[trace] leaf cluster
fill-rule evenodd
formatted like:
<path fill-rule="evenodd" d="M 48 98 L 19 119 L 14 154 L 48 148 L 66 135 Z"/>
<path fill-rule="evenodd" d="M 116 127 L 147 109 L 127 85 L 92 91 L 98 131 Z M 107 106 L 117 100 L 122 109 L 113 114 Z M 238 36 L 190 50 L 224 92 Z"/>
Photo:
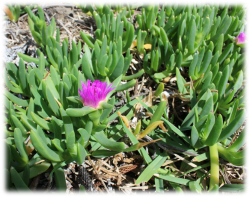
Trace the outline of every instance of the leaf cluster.
<path fill-rule="evenodd" d="M 96 22 L 97 28 L 94 38 L 84 32 L 79 33 L 86 45 L 82 46 L 82 41 L 69 43 L 67 37 L 60 43 L 60 32 L 56 25 L 55 18 L 51 19 L 50 24 L 46 23 L 42 8 L 38 7 L 37 16 L 33 13 L 29 7 L 24 7 L 29 16 L 28 20 L 31 33 L 38 46 L 36 59 L 19 53 L 20 60 L 18 65 L 8 63 L 5 70 L 6 100 L 5 105 L 6 139 L 7 163 L 6 168 L 8 188 L 22 189 L 27 190 L 30 179 L 46 171 L 51 166 L 53 170 L 50 175 L 54 174 L 58 189 L 66 190 L 63 167 L 74 160 L 81 165 L 87 155 L 99 158 L 111 156 L 121 152 L 138 151 L 147 165 L 136 181 L 136 184 L 154 179 L 157 192 L 163 192 L 166 184 L 177 191 L 182 191 L 180 185 L 188 187 L 192 191 L 200 192 L 207 189 L 202 184 L 208 175 L 203 169 L 212 165 L 209 163 L 200 163 L 191 169 L 189 161 L 181 161 L 180 168 L 187 174 L 197 170 L 198 179 L 194 180 L 181 178 L 177 171 L 160 167 L 173 153 L 164 148 L 170 146 L 184 154 L 199 155 L 194 158 L 200 162 L 209 159 L 208 155 L 204 153 L 204 148 L 217 144 L 220 157 L 235 165 L 243 165 L 244 150 L 239 150 L 244 144 L 244 130 L 234 142 L 233 138 L 245 121 L 244 112 L 244 93 L 242 89 L 244 82 L 243 66 L 244 62 L 244 53 L 241 47 L 236 45 L 233 38 L 244 30 L 244 11 L 242 6 L 198 6 L 194 5 L 182 6 L 142 6 L 136 18 L 137 25 L 133 26 L 132 17 L 135 8 L 131 6 L 106 6 L 80 6 L 83 12 L 90 12 Z M 185 118 L 180 126 L 175 126 L 173 117 L 168 117 L 167 111 L 167 99 L 163 99 L 164 83 L 160 83 L 153 96 L 153 101 L 160 100 L 149 107 L 146 101 L 149 97 L 140 97 L 132 100 L 126 91 L 127 102 L 124 106 L 112 113 L 114 105 L 118 102 L 113 94 L 118 91 L 123 91 L 134 86 L 138 78 L 144 74 L 148 75 L 157 82 L 171 75 L 176 74 L 178 90 L 182 100 L 189 102 L 190 111 Z M 107 95 L 107 102 L 103 102 L 100 109 L 84 106 L 78 92 L 82 82 L 86 83 L 87 79 L 104 81 L 116 88 Z M 143 69 L 133 75 L 126 75 L 132 59 L 131 46 L 136 40 L 136 51 L 143 56 Z M 142 106 L 150 114 L 150 118 L 143 118 L 138 121 L 136 128 L 131 128 L 128 123 L 133 116 L 137 105 Z M 138 141 L 145 137 L 149 137 L 154 141 L 148 142 Z M 154 142 L 154 151 L 149 145 L 149 152 L 143 147 Z M 24 62 L 34 62 L 36 67 L 26 66 Z M 188 70 L 189 79 L 182 74 L 184 69 Z M 118 117 L 119 121 L 116 125 L 109 123 Z M 150 49 L 145 50 L 145 44 L 150 44 Z M 152 151 L 156 156 L 154 160 L 151 155 Z M 123 141 L 125 137 L 129 138 L 128 142 Z M 126 83 L 120 84 L 123 79 Z"/>

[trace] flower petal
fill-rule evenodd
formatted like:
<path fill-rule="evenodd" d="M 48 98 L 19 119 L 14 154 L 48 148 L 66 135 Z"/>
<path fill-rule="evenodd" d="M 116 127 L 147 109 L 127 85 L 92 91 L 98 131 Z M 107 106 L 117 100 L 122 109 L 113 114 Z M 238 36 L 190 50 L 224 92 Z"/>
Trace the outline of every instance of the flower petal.
<path fill-rule="evenodd" d="M 237 38 L 237 44 L 245 43 L 246 37 L 245 33 L 243 32 L 241 32 Z"/>
<path fill-rule="evenodd" d="M 107 82 L 103 82 L 99 80 L 96 80 L 92 82 L 88 79 L 86 84 L 81 81 L 82 87 L 82 91 L 80 88 L 79 90 L 79 94 L 82 98 L 83 100 L 84 106 L 90 106 L 88 107 L 98 108 L 100 102 L 105 100 L 108 93 L 114 89 L 115 89 L 115 87 L 111 88 L 112 84 L 112 83 L 108 86 Z"/>

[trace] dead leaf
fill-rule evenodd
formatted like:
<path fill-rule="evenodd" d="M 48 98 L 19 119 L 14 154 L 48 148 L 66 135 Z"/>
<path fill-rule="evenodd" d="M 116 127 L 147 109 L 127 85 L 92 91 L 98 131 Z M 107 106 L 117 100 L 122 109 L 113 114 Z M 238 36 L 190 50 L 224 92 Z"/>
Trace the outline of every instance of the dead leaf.
<path fill-rule="evenodd" d="M 137 168 L 139 166 L 137 165 L 124 165 L 126 166 L 122 166 L 119 168 L 119 172 L 122 174 L 124 174 Z"/>
<path fill-rule="evenodd" d="M 145 48 L 143 49 L 150 50 L 151 50 L 152 46 L 151 44 L 146 44 L 142 46 Z"/>
<path fill-rule="evenodd" d="M 137 45 L 137 40 L 134 40 L 131 45 L 130 48 L 131 49 L 135 48 Z"/>
<path fill-rule="evenodd" d="M 161 124 L 159 124 L 159 126 L 164 132 L 168 132 L 168 130 L 164 127 L 163 123 Z M 146 116 L 147 115 L 151 117 L 153 116 L 153 114 L 149 112 L 146 112 Z M 167 101 L 168 101 L 168 100 L 167 99 Z"/>
<path fill-rule="evenodd" d="M 168 103 L 168 97 L 166 93 L 167 92 L 162 92 L 161 95 L 162 97 L 162 101 L 167 101 L 167 105 Z"/>
<path fill-rule="evenodd" d="M 117 112 L 118 116 L 120 116 L 125 124 L 125 126 L 129 129 L 130 129 L 129 122 L 126 116 L 122 116 L 120 112 L 119 111 Z"/>
<path fill-rule="evenodd" d="M 144 131 L 138 134 L 137 139 L 138 140 L 149 134 L 151 132 L 159 125 L 163 123 L 163 121 L 156 121 L 152 123 L 144 130 Z"/>
<path fill-rule="evenodd" d="M 159 126 L 164 132 L 168 132 L 168 130 L 163 126 L 165 125 L 161 124 Z"/>
<path fill-rule="evenodd" d="M 164 83 L 168 83 L 170 81 L 171 77 L 166 77 L 162 80 Z"/>
<path fill-rule="evenodd" d="M 176 82 L 178 80 L 176 79 L 178 78 L 174 77 L 170 79 L 170 83 L 172 84 Z"/>
<path fill-rule="evenodd" d="M 34 146 L 30 147 L 32 146 L 30 146 L 32 143 L 30 138 L 29 140 L 26 146 L 25 146 L 27 154 L 28 155 L 34 150 Z"/>

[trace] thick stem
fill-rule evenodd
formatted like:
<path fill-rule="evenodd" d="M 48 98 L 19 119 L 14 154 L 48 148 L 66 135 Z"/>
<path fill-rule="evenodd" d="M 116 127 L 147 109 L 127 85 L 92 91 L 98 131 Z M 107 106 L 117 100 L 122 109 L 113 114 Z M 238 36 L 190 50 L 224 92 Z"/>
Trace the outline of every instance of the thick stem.
<path fill-rule="evenodd" d="M 217 144 L 213 144 L 215 145 L 209 146 L 210 158 L 211 171 L 210 182 L 210 186 L 209 190 L 212 190 L 215 185 L 218 185 L 219 187 L 219 159 L 217 147 Z"/>
<path fill-rule="evenodd" d="M 103 111 L 102 109 L 99 109 L 95 111 L 88 114 L 89 117 L 92 121 L 94 125 L 94 126 L 98 126 L 100 123 L 100 118 Z"/>

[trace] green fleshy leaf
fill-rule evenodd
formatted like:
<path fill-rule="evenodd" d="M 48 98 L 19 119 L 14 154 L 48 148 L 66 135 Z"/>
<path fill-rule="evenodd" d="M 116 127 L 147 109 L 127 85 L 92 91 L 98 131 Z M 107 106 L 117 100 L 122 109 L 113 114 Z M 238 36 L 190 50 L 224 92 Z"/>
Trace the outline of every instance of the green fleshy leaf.
<path fill-rule="evenodd" d="M 5 91 L 5 93 L 6 97 L 7 97 L 14 103 L 20 106 L 27 107 L 29 104 L 29 100 L 24 100 L 19 98 L 15 96 L 11 93 L 7 91 Z"/>
<path fill-rule="evenodd" d="M 55 177 L 56 187 L 59 191 L 66 191 L 67 188 L 66 183 L 64 172 L 63 168 L 60 168 L 56 169 L 54 173 L 55 173 Z"/>
<path fill-rule="evenodd" d="M 19 128 L 15 128 L 14 133 L 14 138 L 15 144 L 22 159 L 25 163 L 28 163 L 29 161 L 27 153 L 25 147 L 23 139 L 22 133 Z"/>
<path fill-rule="evenodd" d="M 113 151 L 121 151 L 125 149 L 125 144 L 122 142 L 117 142 L 112 139 L 108 139 L 104 133 L 103 131 L 99 132 L 98 132 L 94 134 L 94 136 L 99 143 L 106 148 L 107 148 Z"/>
<path fill-rule="evenodd" d="M 83 100 L 81 96 L 69 96 L 71 97 L 66 97 L 68 100 L 74 103 L 81 104 L 83 104 Z"/>
<path fill-rule="evenodd" d="M 11 151 L 8 143 L 4 140 L 2 140 L 2 157 L 4 158 L 2 164 L 3 166 L 2 167 L 9 170 L 11 165 L 12 160 Z"/>
<path fill-rule="evenodd" d="M 81 117 L 86 115 L 94 111 L 96 111 L 96 109 L 91 107 L 85 106 L 81 108 L 70 108 L 66 109 L 66 113 L 70 116 L 75 117 Z"/>
<path fill-rule="evenodd" d="M 199 134 L 195 126 L 193 126 L 191 132 L 191 144 L 194 148 L 195 146 L 195 145 L 197 142 L 199 138 Z"/>
<path fill-rule="evenodd" d="M 211 146 L 215 144 L 216 142 L 217 144 L 217 141 L 221 133 L 223 125 L 223 120 L 221 115 L 220 113 L 216 120 L 214 125 L 208 137 L 204 143 L 205 144 L 209 146 Z"/>
<path fill-rule="evenodd" d="M 51 160 L 52 161 L 59 162 L 63 160 L 62 156 L 51 149 L 47 146 L 47 145 L 41 138 L 38 134 L 37 132 L 32 130 L 30 133 L 31 140 L 33 145 L 38 152 L 40 154 L 47 159 Z"/>
<path fill-rule="evenodd" d="M 30 190 L 28 186 L 25 183 L 22 178 L 19 174 L 15 169 L 14 167 L 11 167 L 10 171 L 11 179 L 14 184 L 16 188 L 16 189 L 21 190 L 29 191 Z"/>
<path fill-rule="evenodd" d="M 168 156 L 164 156 L 158 155 L 146 168 L 140 175 L 136 181 L 136 184 L 140 184 L 143 181 L 147 181 L 145 182 L 149 181 L 149 180 L 157 171 L 165 161 L 167 157 Z"/>
<path fill-rule="evenodd" d="M 50 124 L 50 123 L 43 119 L 33 112 L 31 112 L 32 119 L 33 119 L 35 123 L 36 123 L 44 129 L 50 131 L 51 131 Z"/>
<path fill-rule="evenodd" d="M 237 130 L 243 123 L 245 119 L 244 114 L 244 110 L 240 110 L 233 121 L 226 127 L 221 131 L 221 135 L 219 137 L 218 141 L 221 141 L 232 135 L 233 133 L 237 131 Z"/>

